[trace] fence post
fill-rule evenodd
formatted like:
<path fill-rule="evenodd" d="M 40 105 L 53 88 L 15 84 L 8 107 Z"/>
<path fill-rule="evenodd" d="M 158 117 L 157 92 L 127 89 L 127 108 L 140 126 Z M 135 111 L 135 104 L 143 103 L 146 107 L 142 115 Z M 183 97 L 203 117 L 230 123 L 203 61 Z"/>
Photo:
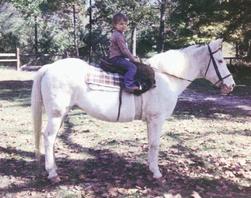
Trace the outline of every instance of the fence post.
<path fill-rule="evenodd" d="M 16 52 L 17 64 L 17 68 L 15 69 L 20 70 L 20 49 L 18 48 L 16 48 Z"/>

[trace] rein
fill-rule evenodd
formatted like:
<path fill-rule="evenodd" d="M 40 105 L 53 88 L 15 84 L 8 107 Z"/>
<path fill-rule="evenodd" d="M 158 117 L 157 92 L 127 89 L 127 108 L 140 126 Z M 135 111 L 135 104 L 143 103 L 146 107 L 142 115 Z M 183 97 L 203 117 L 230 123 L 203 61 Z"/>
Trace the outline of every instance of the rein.
<path fill-rule="evenodd" d="M 165 74 L 178 79 L 190 82 L 194 82 L 191 80 L 180 77 L 177 76 L 166 72 L 162 72 Z"/>
<path fill-rule="evenodd" d="M 166 72 L 162 72 L 161 73 L 165 74 L 172 77 L 182 80 L 190 82 L 194 82 L 191 80 L 180 77 L 177 76 Z M 159 72 L 161 71 L 157 70 L 159 69 L 154 68 L 152 69 Z"/>

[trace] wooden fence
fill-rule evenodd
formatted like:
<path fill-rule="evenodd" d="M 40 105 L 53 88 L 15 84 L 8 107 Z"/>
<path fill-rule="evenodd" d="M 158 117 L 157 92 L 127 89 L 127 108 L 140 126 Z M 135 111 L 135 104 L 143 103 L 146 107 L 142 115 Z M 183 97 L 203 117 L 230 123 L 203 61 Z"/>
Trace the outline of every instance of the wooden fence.
<path fill-rule="evenodd" d="M 19 48 L 16 48 L 16 53 L 0 53 L 0 62 L 8 63 L 11 62 L 16 62 L 16 69 L 19 70 L 20 68 L 20 52 Z"/>
<path fill-rule="evenodd" d="M 234 62 L 242 61 L 246 62 L 244 61 L 247 61 L 246 58 L 240 57 L 224 57 L 224 58 L 226 61 L 226 63 L 232 66 Z"/>

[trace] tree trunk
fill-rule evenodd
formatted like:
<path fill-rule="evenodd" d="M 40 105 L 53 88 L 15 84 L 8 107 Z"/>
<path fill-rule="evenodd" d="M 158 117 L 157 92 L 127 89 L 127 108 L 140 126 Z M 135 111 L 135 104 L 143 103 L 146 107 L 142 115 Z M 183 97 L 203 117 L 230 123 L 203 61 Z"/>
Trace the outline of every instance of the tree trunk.
<path fill-rule="evenodd" d="M 136 49 L 137 45 L 136 44 L 137 40 L 136 36 L 137 38 L 137 31 L 136 27 L 134 27 L 133 31 L 132 35 L 133 33 L 132 38 L 132 53 L 135 57 L 136 55 Z"/>
<path fill-rule="evenodd" d="M 250 39 L 248 43 L 247 56 L 247 60 L 250 61 L 251 61 L 251 41 Z"/>
<path fill-rule="evenodd" d="M 92 0 L 90 0 L 89 9 L 89 25 L 90 23 L 89 30 L 89 63 L 93 62 L 92 61 L 92 22 L 93 24 L 92 17 Z"/>
<path fill-rule="evenodd" d="M 164 34 L 165 22 L 166 6 L 167 0 L 161 0 L 160 11 L 160 20 L 159 33 L 157 43 L 157 51 L 160 52 L 163 50 L 164 44 Z"/>
<path fill-rule="evenodd" d="M 74 41 L 75 55 L 77 57 L 79 57 L 79 52 L 77 39 L 76 32 L 76 12 L 75 5 L 72 6 L 73 12 L 73 29 Z"/>
<path fill-rule="evenodd" d="M 136 26 L 133 26 L 132 28 L 130 42 L 130 49 L 133 55 L 136 56 L 136 42 L 137 38 L 136 40 L 137 33 Z"/>
<path fill-rule="evenodd" d="M 235 57 L 239 57 L 239 43 L 237 41 L 235 44 Z"/>
<path fill-rule="evenodd" d="M 38 53 L 38 27 L 37 29 L 38 24 L 37 20 L 37 16 L 35 16 L 35 25 L 34 29 L 35 33 L 34 31 L 35 36 L 34 34 L 35 38 L 35 55 L 37 59 Z"/>

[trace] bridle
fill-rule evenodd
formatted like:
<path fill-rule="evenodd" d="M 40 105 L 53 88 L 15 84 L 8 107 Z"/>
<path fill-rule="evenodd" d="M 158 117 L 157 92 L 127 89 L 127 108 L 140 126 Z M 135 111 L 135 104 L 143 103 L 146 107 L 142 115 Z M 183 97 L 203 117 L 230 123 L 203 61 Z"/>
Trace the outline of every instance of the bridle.
<path fill-rule="evenodd" d="M 219 48 L 215 51 L 213 53 L 208 43 L 207 47 L 208 45 L 208 49 L 210 56 L 209 62 L 204 76 L 205 78 L 206 76 L 210 66 L 211 61 L 212 61 L 215 71 L 219 79 L 216 83 L 213 84 L 216 85 L 221 82 L 222 84 L 223 82 L 223 80 L 233 75 L 229 74 L 224 77 L 222 77 L 220 73 L 217 65 L 215 60 L 213 56 L 213 54 L 217 53 L 218 51 L 222 49 L 222 47 Z"/>

